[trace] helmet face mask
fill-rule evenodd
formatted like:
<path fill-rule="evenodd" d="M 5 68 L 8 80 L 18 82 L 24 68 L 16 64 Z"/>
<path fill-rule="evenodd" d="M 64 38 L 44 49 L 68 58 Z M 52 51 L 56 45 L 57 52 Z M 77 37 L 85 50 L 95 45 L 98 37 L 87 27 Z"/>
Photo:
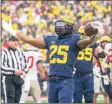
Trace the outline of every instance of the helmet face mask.
<path fill-rule="evenodd" d="M 55 31 L 57 35 L 61 36 L 68 35 L 72 34 L 73 30 L 73 23 L 70 19 L 70 18 L 66 16 L 63 16 L 59 18 L 55 23 Z"/>
<path fill-rule="evenodd" d="M 72 25 L 68 23 L 64 22 L 66 21 L 58 20 L 60 21 L 56 21 L 55 24 L 55 30 L 56 34 L 60 36 L 61 35 L 68 35 L 72 33 L 73 29 L 73 23 Z"/>

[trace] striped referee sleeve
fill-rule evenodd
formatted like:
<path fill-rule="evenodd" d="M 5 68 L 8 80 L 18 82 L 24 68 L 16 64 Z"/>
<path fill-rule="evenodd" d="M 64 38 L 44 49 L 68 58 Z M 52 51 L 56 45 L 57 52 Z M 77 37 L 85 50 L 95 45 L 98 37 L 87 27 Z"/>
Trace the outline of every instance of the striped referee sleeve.
<path fill-rule="evenodd" d="M 24 62 L 24 67 L 23 71 L 25 71 L 25 73 L 28 73 L 29 70 L 27 60 L 26 62 L 26 58 L 23 52 L 22 53 L 22 54 Z"/>
<path fill-rule="evenodd" d="M 6 50 L 2 51 L 1 56 L 2 56 L 1 60 L 2 58 L 1 71 L 2 74 L 10 75 L 14 74 L 15 70 L 16 69 L 8 67 L 9 65 L 8 66 L 9 62 L 8 58 L 11 58 L 9 57 L 11 56 L 8 57 L 6 51 L 4 51 Z"/>

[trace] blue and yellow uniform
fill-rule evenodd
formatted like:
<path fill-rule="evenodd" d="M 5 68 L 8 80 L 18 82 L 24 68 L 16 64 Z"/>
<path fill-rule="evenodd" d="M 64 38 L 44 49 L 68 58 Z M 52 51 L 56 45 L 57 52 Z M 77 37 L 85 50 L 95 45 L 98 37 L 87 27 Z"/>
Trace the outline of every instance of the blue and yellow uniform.
<path fill-rule="evenodd" d="M 78 54 L 79 50 L 77 46 L 77 43 L 80 39 L 79 35 L 71 35 L 73 34 L 66 36 L 59 36 L 61 37 L 55 36 L 45 36 L 44 38 L 46 46 L 46 47 L 48 50 L 50 62 L 49 80 L 48 85 L 49 83 L 49 90 L 48 94 L 49 98 L 48 99 L 50 103 L 57 103 L 57 102 L 61 103 L 72 102 L 73 92 L 73 78 L 72 80 L 73 72 L 73 66 L 75 62 L 75 60 Z"/>
<path fill-rule="evenodd" d="M 74 89 L 73 102 L 76 103 L 82 103 L 82 97 L 84 94 L 85 102 L 86 103 L 92 103 L 93 101 L 94 87 L 94 83 L 93 70 L 93 66 L 92 62 L 93 60 L 94 50 L 98 45 L 96 44 L 79 52 L 77 59 L 75 62 L 75 72 L 73 77 L 74 81 Z"/>

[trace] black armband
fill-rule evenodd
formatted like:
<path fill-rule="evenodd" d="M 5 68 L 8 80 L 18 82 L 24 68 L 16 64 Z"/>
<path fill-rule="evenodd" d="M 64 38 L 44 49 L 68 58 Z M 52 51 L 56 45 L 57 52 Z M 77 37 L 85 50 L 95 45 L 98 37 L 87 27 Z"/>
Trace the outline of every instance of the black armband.
<path fill-rule="evenodd" d="M 98 57 L 101 58 L 105 58 L 106 54 L 103 52 L 102 52 L 98 54 Z"/>
<path fill-rule="evenodd" d="M 43 63 L 43 62 L 44 61 L 40 60 L 36 62 L 38 63 L 36 64 Z"/>

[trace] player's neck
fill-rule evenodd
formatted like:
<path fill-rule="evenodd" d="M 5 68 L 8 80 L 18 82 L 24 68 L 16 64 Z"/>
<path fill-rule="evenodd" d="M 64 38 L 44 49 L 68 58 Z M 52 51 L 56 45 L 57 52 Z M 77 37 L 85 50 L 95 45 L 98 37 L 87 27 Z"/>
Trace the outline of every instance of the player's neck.
<path fill-rule="evenodd" d="M 70 35 L 63 35 L 58 37 L 58 39 L 60 39 L 67 38 L 72 36 L 72 34 Z"/>

